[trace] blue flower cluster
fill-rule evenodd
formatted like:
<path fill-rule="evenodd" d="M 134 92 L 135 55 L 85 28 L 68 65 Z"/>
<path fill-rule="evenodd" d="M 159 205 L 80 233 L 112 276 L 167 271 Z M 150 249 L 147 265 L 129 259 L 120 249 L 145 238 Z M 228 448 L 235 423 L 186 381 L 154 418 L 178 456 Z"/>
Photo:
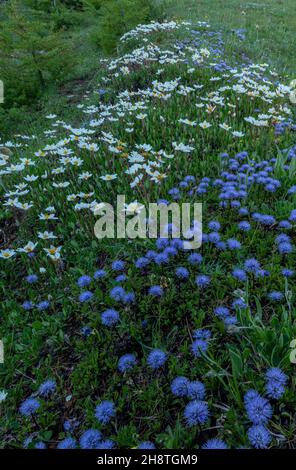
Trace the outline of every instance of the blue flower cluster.
<path fill-rule="evenodd" d="M 248 419 L 252 422 L 252 426 L 248 431 L 248 437 L 252 446 L 259 449 L 263 449 L 268 447 L 271 441 L 271 434 L 266 426 L 271 418 L 273 411 L 270 402 L 256 391 L 251 389 L 245 394 L 244 399 L 245 406 Z M 269 397 L 276 400 L 282 397 L 285 391 L 285 386 L 287 382 L 288 378 L 279 368 L 271 368 L 265 373 L 266 381 L 266 392 Z"/>

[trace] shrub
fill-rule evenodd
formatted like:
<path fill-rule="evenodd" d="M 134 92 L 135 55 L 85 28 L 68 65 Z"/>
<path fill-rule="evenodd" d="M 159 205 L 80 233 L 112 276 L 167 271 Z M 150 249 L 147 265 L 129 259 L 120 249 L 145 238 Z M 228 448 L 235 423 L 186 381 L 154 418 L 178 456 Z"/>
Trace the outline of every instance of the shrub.
<path fill-rule="evenodd" d="M 49 12 L 51 12 L 59 8 L 64 5 L 69 8 L 74 9 L 80 9 L 82 6 L 83 1 L 81 0 L 54 0 L 56 1 L 50 0 L 24 0 L 22 3 L 27 6 L 35 10 L 39 10 Z"/>
<path fill-rule="evenodd" d="M 2 29 L 0 33 L 0 54 L 1 78 L 4 82 L 5 86 L 5 101 L 4 105 L 6 108 L 16 105 L 25 105 L 30 103 L 39 96 L 48 83 L 59 82 L 68 75 L 73 65 L 74 57 L 70 50 L 66 41 L 62 39 L 60 34 L 53 31 L 49 24 L 39 18 L 29 17 L 26 14 L 20 7 L 18 3 L 14 2 L 6 8 L 6 19 L 2 24 Z"/>
<path fill-rule="evenodd" d="M 140 23 L 144 23 L 148 21 L 152 18 L 152 4 L 146 0 L 104 0 L 100 12 L 100 20 L 98 23 L 98 27 L 91 36 L 98 46 L 102 47 L 103 51 L 107 53 L 111 53 L 114 52 L 119 37 L 129 30 L 133 28 Z"/>
<path fill-rule="evenodd" d="M 88 11 L 95 11 L 95 12 L 100 10 L 103 4 L 103 1 L 105 0 L 84 0 L 83 5 L 85 10 Z"/>

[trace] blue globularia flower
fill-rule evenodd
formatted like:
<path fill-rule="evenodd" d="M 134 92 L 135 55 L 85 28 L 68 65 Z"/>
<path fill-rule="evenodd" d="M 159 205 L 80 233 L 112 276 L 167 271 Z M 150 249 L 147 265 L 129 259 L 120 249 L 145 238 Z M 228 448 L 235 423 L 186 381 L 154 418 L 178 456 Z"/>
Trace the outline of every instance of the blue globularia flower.
<path fill-rule="evenodd" d="M 204 288 L 206 287 L 210 284 L 210 280 L 211 280 L 209 276 L 205 275 L 198 275 L 195 280 L 196 285 L 200 288 Z"/>
<path fill-rule="evenodd" d="M 208 236 L 208 240 L 212 243 L 218 243 L 221 239 L 221 237 L 219 233 L 217 232 L 211 232 Z"/>
<path fill-rule="evenodd" d="M 116 271 L 120 271 L 124 270 L 125 266 L 125 262 L 120 260 L 119 260 L 112 262 L 112 270 Z"/>
<path fill-rule="evenodd" d="M 293 277 L 295 273 L 295 271 L 291 269 L 285 268 L 283 268 L 282 271 L 281 270 L 283 276 L 289 278 L 289 277 Z"/>
<path fill-rule="evenodd" d="M 116 325 L 119 322 L 120 318 L 119 314 L 116 310 L 112 309 L 106 309 L 101 315 L 102 324 L 105 326 L 111 327 Z"/>
<path fill-rule="evenodd" d="M 180 376 L 174 379 L 171 384 L 171 390 L 174 395 L 178 397 L 183 397 L 187 396 L 188 392 L 188 386 L 190 382 L 186 377 Z"/>
<path fill-rule="evenodd" d="M 101 432 L 95 429 L 88 429 L 81 435 L 79 443 L 80 443 L 80 447 L 83 449 L 97 449 L 97 448 L 100 443 L 102 439 L 102 435 Z"/>
<path fill-rule="evenodd" d="M 34 447 L 36 449 L 43 450 L 47 448 L 46 444 L 44 442 L 40 441 L 36 443 Z"/>
<path fill-rule="evenodd" d="M 26 416 L 31 416 L 36 413 L 36 412 L 40 407 L 40 403 L 37 399 L 33 398 L 28 398 L 21 404 L 19 410 L 21 415 Z"/>
<path fill-rule="evenodd" d="M 58 449 L 75 449 L 77 446 L 75 439 L 71 437 L 67 437 L 58 443 L 57 448 Z M 83 448 L 85 448 L 84 446 Z"/>
<path fill-rule="evenodd" d="M 188 262 L 193 265 L 197 265 L 201 263 L 203 259 L 201 254 L 197 253 L 191 253 L 188 257 Z"/>
<path fill-rule="evenodd" d="M 208 228 L 213 231 L 217 231 L 216 232 L 220 230 L 221 226 L 221 224 L 217 221 L 212 221 L 208 223 Z"/>
<path fill-rule="evenodd" d="M 229 316 L 223 319 L 224 325 L 227 326 L 231 327 L 232 326 L 237 324 L 238 322 L 238 320 L 236 316 L 232 315 L 233 316 Z"/>
<path fill-rule="evenodd" d="M 169 245 L 169 241 L 168 238 L 158 238 L 156 241 L 156 246 L 159 250 L 163 250 L 165 248 Z"/>
<path fill-rule="evenodd" d="M 275 368 L 271 368 L 266 372 L 265 376 L 266 378 L 266 382 L 265 389 L 268 397 L 269 397 L 276 400 L 281 398 L 285 392 L 285 386 L 288 380 L 288 379 L 287 375 L 282 372 L 281 369 L 277 368 L 273 367 Z"/>
<path fill-rule="evenodd" d="M 253 398 L 249 400 L 245 404 L 247 415 L 250 421 L 255 425 L 260 424 L 266 424 L 272 415 L 272 408 L 269 402 L 266 398 L 262 397 L 260 395 Z"/>
<path fill-rule="evenodd" d="M 228 448 L 224 441 L 220 439 L 214 438 L 213 439 L 209 439 L 206 443 L 205 442 L 202 446 L 203 449 L 217 449 L 215 450 L 222 449 L 226 449 Z"/>
<path fill-rule="evenodd" d="M 46 300 L 44 301 L 39 302 L 36 306 L 38 310 L 43 311 L 48 309 L 50 305 L 50 302 Z"/>
<path fill-rule="evenodd" d="M 146 450 L 151 449 L 156 449 L 155 445 L 152 442 L 148 441 L 144 441 L 139 444 L 138 449 L 142 449 L 143 450 L 148 449 Z"/>
<path fill-rule="evenodd" d="M 107 424 L 116 415 L 116 411 L 114 403 L 110 401 L 103 401 L 96 407 L 95 414 L 96 417 L 101 424 Z"/>
<path fill-rule="evenodd" d="M 237 268 L 233 270 L 232 275 L 234 278 L 242 282 L 243 282 L 247 280 L 247 276 L 246 272 L 242 269 Z"/>
<path fill-rule="evenodd" d="M 79 277 L 77 281 L 77 285 L 80 287 L 84 287 L 88 286 L 91 282 L 91 277 L 87 275 L 82 275 L 84 276 Z"/>
<path fill-rule="evenodd" d="M 198 339 L 194 341 L 191 346 L 191 350 L 195 357 L 200 357 L 201 355 L 201 353 L 205 353 L 207 351 L 208 347 L 208 342 L 202 339 Z"/>
<path fill-rule="evenodd" d="M 219 306 L 214 309 L 214 311 L 215 315 L 221 319 L 224 319 L 230 315 L 230 311 L 227 307 L 221 306 Z"/>
<path fill-rule="evenodd" d="M 86 291 L 82 292 L 79 296 L 79 301 L 83 303 L 88 301 L 93 297 L 93 293 L 89 291 Z"/>
<path fill-rule="evenodd" d="M 205 387 L 203 383 L 199 381 L 193 381 L 189 383 L 187 388 L 188 392 L 188 397 L 192 400 L 204 400 L 205 396 Z"/>
<path fill-rule="evenodd" d="M 206 423 L 209 417 L 209 412 L 207 403 L 203 401 L 199 401 L 196 400 L 189 402 L 187 406 L 185 407 L 184 414 L 185 421 L 188 427 L 190 427 L 198 425 L 202 425 Z"/>
<path fill-rule="evenodd" d="M 151 261 L 147 258 L 145 257 L 141 257 L 139 258 L 135 261 L 135 265 L 138 269 L 142 269 L 146 267 L 150 262 Z"/>
<path fill-rule="evenodd" d="M 67 432 L 73 432 L 79 425 L 79 421 L 77 419 L 73 418 L 72 419 L 68 419 L 64 421 L 63 426 L 64 430 Z"/>
<path fill-rule="evenodd" d="M 238 240 L 234 239 L 228 239 L 227 242 L 228 248 L 231 250 L 239 250 L 241 248 L 241 244 Z"/>
<path fill-rule="evenodd" d="M 290 214 L 289 219 L 291 222 L 296 222 L 296 209 L 293 209 Z"/>
<path fill-rule="evenodd" d="M 265 375 L 266 379 L 269 381 L 274 381 L 280 383 L 281 385 L 285 385 L 286 384 L 288 380 L 288 376 L 284 373 L 283 373 L 281 369 L 275 367 L 271 367 L 273 368 L 268 369 Z"/>
<path fill-rule="evenodd" d="M 38 394 L 43 397 L 47 397 L 52 394 L 56 391 L 56 383 L 54 380 L 50 379 L 44 382 L 40 385 L 38 390 Z"/>
<path fill-rule="evenodd" d="M 271 441 L 271 435 L 267 428 L 262 425 L 255 425 L 248 429 L 248 437 L 251 444 L 251 445 L 257 449 L 263 449 L 268 448 L 269 445 Z"/>
<path fill-rule="evenodd" d="M 122 356 L 121 356 L 118 362 L 118 370 L 123 373 L 133 368 L 137 363 L 136 356 L 133 354 L 126 354 Z"/>
<path fill-rule="evenodd" d="M 211 337 L 211 331 L 207 329 L 198 329 L 193 332 L 193 338 L 197 339 L 201 339 L 206 341 L 210 339 Z"/>
<path fill-rule="evenodd" d="M 126 293 L 123 287 L 119 286 L 116 286 L 112 288 L 110 292 L 110 297 L 114 300 L 118 302 L 123 301 L 126 294 Z"/>
<path fill-rule="evenodd" d="M 238 224 L 238 228 L 242 231 L 246 232 L 250 230 L 251 229 L 251 225 L 246 221 L 243 221 Z"/>
<path fill-rule="evenodd" d="M 238 308 L 239 309 L 243 309 L 247 308 L 247 304 L 246 303 L 242 298 L 237 298 L 239 299 L 235 299 L 232 303 L 232 308 L 234 309 Z"/>
<path fill-rule="evenodd" d="M 182 280 L 184 280 L 188 278 L 189 276 L 189 272 L 186 268 L 182 267 L 177 267 L 175 271 L 176 277 Z"/>
<path fill-rule="evenodd" d="M 284 243 L 279 243 L 278 248 L 279 253 L 283 255 L 289 254 L 293 252 L 293 245 L 291 243 L 287 242 L 282 242 Z"/>
<path fill-rule="evenodd" d="M 93 276 L 95 280 L 101 279 L 105 277 L 106 275 L 106 271 L 102 269 L 98 270 L 94 273 L 94 275 Z"/>
<path fill-rule="evenodd" d="M 273 381 L 267 381 L 266 385 L 265 386 L 266 393 L 269 398 L 277 400 L 281 398 L 284 395 L 285 391 L 285 387 L 281 384 L 277 382 Z"/>
<path fill-rule="evenodd" d="M 250 258 L 245 261 L 244 266 L 246 271 L 252 273 L 256 273 L 260 268 L 260 263 L 254 258 Z"/>
<path fill-rule="evenodd" d="M 268 294 L 268 298 L 272 301 L 278 301 L 282 300 L 284 296 L 283 295 L 281 292 L 275 291 L 273 291 Z"/>
<path fill-rule="evenodd" d="M 32 275 L 28 275 L 26 278 L 26 281 L 30 284 L 36 283 L 38 280 L 38 276 L 34 274 L 30 274 Z"/>
<path fill-rule="evenodd" d="M 31 310 L 34 306 L 32 302 L 30 301 L 24 301 L 22 305 L 22 306 L 24 309 L 25 310 Z"/>
<path fill-rule="evenodd" d="M 136 298 L 135 293 L 131 291 L 131 292 L 126 293 L 123 298 L 123 303 L 127 305 L 127 304 L 131 304 L 135 302 Z"/>
<path fill-rule="evenodd" d="M 158 265 L 168 264 L 169 262 L 169 258 L 167 253 L 163 252 L 158 254 L 157 254 L 154 259 L 155 263 Z"/>
<path fill-rule="evenodd" d="M 115 448 L 115 444 L 112 440 L 106 439 L 107 440 L 102 440 L 97 447 L 97 449 L 104 449 L 108 450 L 113 449 Z"/>
<path fill-rule="evenodd" d="M 261 397 L 260 396 L 260 394 L 255 390 L 251 389 L 247 391 L 244 396 L 244 400 L 245 406 L 255 398 Z"/>
<path fill-rule="evenodd" d="M 163 351 L 159 349 L 155 349 L 149 353 L 147 360 L 148 365 L 153 369 L 157 369 L 163 366 L 165 363 L 167 359 L 167 354 Z"/>
<path fill-rule="evenodd" d="M 150 287 L 148 292 L 150 296 L 151 295 L 155 297 L 159 297 L 163 295 L 163 290 L 160 285 L 155 285 Z"/>

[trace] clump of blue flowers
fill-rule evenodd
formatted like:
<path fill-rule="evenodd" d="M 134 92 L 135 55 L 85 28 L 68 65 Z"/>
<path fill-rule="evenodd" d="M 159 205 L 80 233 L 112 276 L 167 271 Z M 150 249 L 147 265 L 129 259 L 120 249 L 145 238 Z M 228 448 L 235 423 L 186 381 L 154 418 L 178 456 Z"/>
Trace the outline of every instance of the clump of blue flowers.
<path fill-rule="evenodd" d="M 116 411 L 114 403 L 110 401 L 103 401 L 96 407 L 95 414 L 96 417 L 101 424 L 108 424 L 111 419 L 115 417 L 116 413 Z"/>

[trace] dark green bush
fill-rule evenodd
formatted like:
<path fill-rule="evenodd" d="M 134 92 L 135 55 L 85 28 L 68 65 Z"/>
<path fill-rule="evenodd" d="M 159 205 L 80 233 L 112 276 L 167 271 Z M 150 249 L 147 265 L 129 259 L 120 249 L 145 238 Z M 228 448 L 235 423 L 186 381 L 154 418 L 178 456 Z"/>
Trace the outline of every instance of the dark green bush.
<path fill-rule="evenodd" d="M 103 4 L 104 0 L 84 0 L 83 3 L 83 4 L 85 11 L 92 11 L 96 12 L 100 10 Z"/>
<path fill-rule="evenodd" d="M 73 10 L 61 5 L 61 6 L 52 12 L 50 17 L 50 21 L 52 22 L 54 31 L 67 30 L 71 29 L 71 28 L 79 25 L 81 20 L 81 13 L 75 10 Z"/>
<path fill-rule="evenodd" d="M 102 6 L 100 10 L 100 18 L 98 21 L 98 25 L 92 35 L 93 41 L 107 53 L 112 53 L 116 48 L 117 42 L 120 36 L 140 23 L 145 23 L 153 18 L 153 10 L 152 3 L 147 0 L 103 0 Z"/>
<path fill-rule="evenodd" d="M 62 6 L 66 6 L 67 8 L 76 9 L 81 9 L 83 2 L 82 0 L 23 0 L 23 4 L 35 10 L 50 12 L 55 11 L 53 10 L 58 9 Z"/>
<path fill-rule="evenodd" d="M 70 72 L 74 63 L 74 55 L 70 49 L 68 44 L 59 33 L 52 30 L 49 23 L 43 22 L 38 18 L 27 17 L 17 3 L 12 2 L 6 10 L 6 19 L 2 23 L 2 28 L 0 32 L 0 59 L 1 79 L 4 83 L 5 89 L 5 108 L 30 104 L 34 99 L 38 98 L 47 85 L 64 80 Z"/>

